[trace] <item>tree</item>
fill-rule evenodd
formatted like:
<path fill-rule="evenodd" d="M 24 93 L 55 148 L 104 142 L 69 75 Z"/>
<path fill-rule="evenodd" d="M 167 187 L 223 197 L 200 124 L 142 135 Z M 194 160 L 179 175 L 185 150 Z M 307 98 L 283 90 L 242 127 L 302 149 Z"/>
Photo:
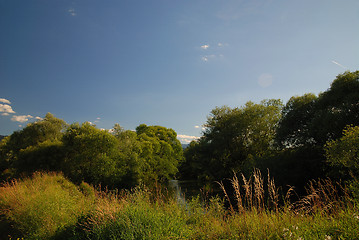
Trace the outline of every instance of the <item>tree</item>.
<path fill-rule="evenodd" d="M 191 144 L 186 150 L 186 163 L 197 168 L 192 172 L 202 171 L 202 175 L 207 180 L 217 180 L 231 176 L 232 172 L 242 170 L 253 163 L 254 158 L 270 154 L 273 149 L 273 143 L 276 127 L 280 117 L 282 105 L 281 100 L 264 100 L 258 104 L 251 102 L 247 102 L 244 107 L 232 109 L 226 106 L 220 107 L 213 109 L 205 125 L 206 129 L 197 144 Z"/>
<path fill-rule="evenodd" d="M 359 126 L 349 126 L 344 129 L 342 137 L 336 140 L 332 140 L 327 142 L 325 146 L 325 151 L 328 163 L 333 167 L 339 168 L 342 175 L 342 177 L 349 178 L 351 175 L 359 179 Z"/>
<path fill-rule="evenodd" d="M 183 151 L 180 143 L 174 130 L 159 126 L 148 126 L 144 124 L 140 124 L 136 129 L 138 140 L 140 142 L 142 151 L 140 155 L 141 161 L 141 180 L 146 183 L 149 183 L 155 181 L 161 181 L 169 179 L 175 175 L 178 171 L 178 165 L 183 159 Z"/>
<path fill-rule="evenodd" d="M 61 142 L 64 130 L 67 126 L 66 122 L 53 116 L 51 113 L 47 113 L 44 119 L 33 123 L 29 123 L 24 129 L 15 132 L 3 140 L 0 145 L 0 159 L 2 168 L 1 171 L 5 171 L 7 169 L 12 169 L 13 174 L 8 175 L 8 177 L 13 177 L 21 173 L 30 173 L 36 170 L 56 170 L 63 158 L 62 151 L 62 146 Z"/>
<path fill-rule="evenodd" d="M 317 97 L 312 94 L 306 94 L 300 97 L 292 97 L 283 109 L 282 117 L 277 132 L 277 143 L 281 146 L 286 148 L 291 147 L 300 147 L 305 145 L 315 147 L 322 148 L 327 141 L 334 140 L 340 138 L 342 134 L 342 130 L 348 125 L 359 125 L 359 71 L 354 72 L 346 72 L 337 76 L 328 90 L 322 93 Z"/>
<path fill-rule="evenodd" d="M 320 146 L 324 146 L 327 141 L 338 139 L 342 136 L 343 129 L 348 125 L 352 125 L 356 126 L 359 125 L 359 71 L 354 72 L 346 72 L 337 76 L 335 80 L 331 84 L 330 88 L 319 96 L 317 103 L 315 105 L 315 114 L 312 120 L 310 131 L 315 140 Z"/>
<path fill-rule="evenodd" d="M 94 184 L 101 184 L 104 186 L 114 187 L 116 185 L 121 183 L 122 177 L 127 173 L 126 165 L 119 156 L 118 142 L 115 136 L 114 136 L 107 131 L 98 129 L 89 123 L 83 123 L 82 125 L 76 124 L 72 124 L 67 130 L 64 135 L 63 140 L 66 156 L 62 168 L 67 176 L 77 182 L 83 181 Z"/>
<path fill-rule="evenodd" d="M 142 174 L 141 171 L 143 162 L 140 158 L 141 153 L 142 149 L 140 141 L 138 141 L 137 136 L 137 132 L 129 130 L 124 130 L 119 124 L 115 124 L 113 133 L 116 137 L 119 143 L 118 142 L 119 157 L 118 157 L 125 167 L 126 168 L 126 172 L 122 179 L 122 185 L 126 187 L 131 187 L 140 183 L 141 179 L 140 179 Z"/>
<path fill-rule="evenodd" d="M 310 125 L 313 118 L 315 114 L 315 108 L 314 108 L 318 98 L 313 94 L 305 94 L 302 96 L 292 96 L 284 107 L 282 111 L 282 116 L 279 122 L 277 130 L 276 139 L 277 144 L 282 147 L 295 148 L 295 147 L 311 145 L 315 143 L 314 138 L 310 134 Z"/>

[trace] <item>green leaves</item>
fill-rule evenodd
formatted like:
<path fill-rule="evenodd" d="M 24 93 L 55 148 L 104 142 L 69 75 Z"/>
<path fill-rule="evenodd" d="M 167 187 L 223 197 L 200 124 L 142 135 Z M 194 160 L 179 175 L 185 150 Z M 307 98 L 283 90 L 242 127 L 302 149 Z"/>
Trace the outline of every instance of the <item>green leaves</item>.
<path fill-rule="evenodd" d="M 339 167 L 345 170 L 347 174 L 354 174 L 355 177 L 359 177 L 359 126 L 349 126 L 343 131 L 343 135 L 340 139 L 330 141 L 325 145 L 325 149 L 327 160 L 331 165 L 335 167 Z"/>
<path fill-rule="evenodd" d="M 249 161 L 256 157 L 263 156 L 270 153 L 272 150 L 276 127 L 281 115 L 282 104 L 280 100 L 271 99 L 273 100 L 264 100 L 258 104 L 251 102 L 247 102 L 242 108 L 217 107 L 212 110 L 205 125 L 206 129 L 198 144 L 193 144 L 186 150 L 187 164 L 197 167 L 197 170 L 204 170 L 206 176 L 216 180 L 227 177 L 234 171 L 238 171 Z M 188 156 L 190 151 L 193 156 Z"/>
<path fill-rule="evenodd" d="M 181 144 L 177 138 L 177 134 L 174 130 L 159 126 L 148 126 L 142 123 L 136 130 L 138 136 L 138 140 L 141 144 L 142 151 L 140 155 L 142 163 L 142 173 L 141 178 L 146 182 L 157 181 L 161 181 L 169 179 L 175 175 L 178 171 L 178 166 L 181 161 L 183 161 L 183 152 Z"/>

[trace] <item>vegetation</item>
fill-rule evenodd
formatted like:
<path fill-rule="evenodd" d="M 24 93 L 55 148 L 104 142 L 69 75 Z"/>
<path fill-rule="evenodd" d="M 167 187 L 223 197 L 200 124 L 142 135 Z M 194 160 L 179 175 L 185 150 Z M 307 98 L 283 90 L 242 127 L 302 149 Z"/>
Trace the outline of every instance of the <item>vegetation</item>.
<path fill-rule="evenodd" d="M 75 123 L 70 125 L 48 113 L 43 120 L 28 124 L 25 128 L 2 139 L 0 143 L 0 178 L 3 182 L 0 192 L 0 238 L 53 239 L 316 239 L 357 239 L 359 230 L 358 204 L 359 200 L 359 71 L 339 74 L 328 90 L 317 96 L 311 93 L 293 97 L 284 105 L 278 99 L 264 100 L 259 103 L 248 102 L 243 107 L 231 108 L 226 106 L 213 108 L 208 118 L 201 138 L 193 142 L 183 151 L 175 131 L 164 127 L 140 124 L 135 131 L 125 130 L 117 123 L 112 130 L 102 130 L 89 123 Z M 165 188 L 167 180 L 172 178 L 199 181 L 208 191 L 216 187 L 223 189 L 219 195 L 205 193 L 180 202 Z"/>
<path fill-rule="evenodd" d="M 212 111 L 205 125 L 206 129 L 199 141 L 192 142 L 185 151 L 186 163 L 182 165 L 180 172 L 182 177 L 189 179 L 196 178 L 201 181 L 217 181 L 225 178 L 230 175 L 232 171 L 241 171 L 248 175 L 254 167 L 264 172 L 269 169 L 280 186 L 284 188 L 288 185 L 296 186 L 299 193 L 304 195 L 304 185 L 312 179 L 330 177 L 336 180 L 344 180 L 342 170 L 350 166 L 339 166 L 333 162 L 333 155 L 326 155 L 326 146 L 333 148 L 333 141 L 340 139 L 344 130 L 349 126 L 359 126 L 359 71 L 354 72 L 346 72 L 337 76 L 328 90 L 316 96 L 310 93 L 299 96 L 294 96 L 283 106 L 279 100 L 266 100 L 258 104 L 250 102 L 240 108 L 218 107 Z M 354 161 L 357 165 L 358 159 L 353 157 L 357 151 L 355 145 L 358 135 L 341 140 L 344 149 L 352 153 L 350 163 L 352 168 Z M 351 170 L 352 177 L 358 177 L 356 170 Z M 352 141 L 344 146 L 342 141 Z M 338 164 L 341 160 L 335 160 Z M 341 158 L 340 152 L 337 157 Z"/>
<path fill-rule="evenodd" d="M 340 186 L 328 181 L 313 182 L 308 189 L 308 195 L 297 201 L 292 203 L 286 200 L 286 205 L 280 207 L 276 205 L 277 199 L 276 188 L 271 178 L 266 180 L 257 169 L 251 179 L 243 178 L 243 182 L 234 177 L 232 181 L 235 192 L 238 209 L 234 205 L 229 208 L 224 207 L 227 202 L 218 197 L 212 197 L 205 201 L 199 197 L 188 200 L 186 204 L 178 204 L 168 191 L 151 191 L 146 188 L 136 188 L 131 191 L 112 192 L 97 190 L 84 183 L 76 186 L 58 174 L 44 174 L 36 173 L 33 177 L 6 183 L 0 189 L 1 239 L 14 239 L 18 238 L 33 239 L 214 239 L 357 239 L 359 230 L 358 206 L 352 203 L 348 195 L 339 194 Z M 265 208 L 266 202 L 270 202 L 271 208 Z M 267 188 L 265 182 L 270 182 Z"/>
<path fill-rule="evenodd" d="M 106 130 L 99 129 L 89 123 L 67 125 L 63 120 L 55 118 L 52 114 L 48 113 L 44 119 L 27 125 L 23 130 L 17 131 L 0 142 L 0 164 L 1 178 L 6 180 L 28 175 L 36 171 L 62 171 L 68 178 L 77 183 L 85 181 L 95 185 L 102 185 L 111 189 L 120 188 L 129 188 L 141 183 L 162 182 L 173 177 L 177 173 L 179 164 L 183 159 L 182 147 L 174 130 L 163 127 L 140 125 L 135 132 L 123 130 L 117 123 L 112 133 Z"/>

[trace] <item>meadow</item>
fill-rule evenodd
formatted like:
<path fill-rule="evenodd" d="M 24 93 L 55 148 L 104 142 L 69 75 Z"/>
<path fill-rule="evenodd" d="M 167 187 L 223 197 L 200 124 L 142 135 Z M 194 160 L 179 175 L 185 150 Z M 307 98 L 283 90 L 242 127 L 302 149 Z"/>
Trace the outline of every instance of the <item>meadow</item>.
<path fill-rule="evenodd" d="M 222 183 L 218 183 L 223 189 L 223 196 L 205 197 L 205 193 L 179 203 L 171 190 L 161 187 L 146 188 L 142 185 L 131 190 L 109 191 L 83 183 L 76 185 L 67 179 L 60 173 L 36 173 L 31 177 L 5 182 L 0 189 L 0 239 L 143 239 L 327 239 L 359 239 L 359 210 L 357 204 L 345 187 L 328 179 L 312 181 L 307 185 L 307 195 L 295 200 L 295 193 L 292 187 L 284 196 L 280 195 L 271 176 L 264 176 L 257 169 L 249 179 L 240 174 L 232 176 L 230 189 Z"/>

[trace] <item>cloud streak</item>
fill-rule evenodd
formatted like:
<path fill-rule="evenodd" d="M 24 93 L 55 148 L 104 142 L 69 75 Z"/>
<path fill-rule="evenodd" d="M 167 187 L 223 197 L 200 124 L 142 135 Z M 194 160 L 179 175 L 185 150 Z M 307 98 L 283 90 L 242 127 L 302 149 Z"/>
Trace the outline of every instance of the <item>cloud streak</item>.
<path fill-rule="evenodd" d="M 348 68 L 337 62 L 333 60 L 331 62 L 344 69 L 347 70 Z"/>

